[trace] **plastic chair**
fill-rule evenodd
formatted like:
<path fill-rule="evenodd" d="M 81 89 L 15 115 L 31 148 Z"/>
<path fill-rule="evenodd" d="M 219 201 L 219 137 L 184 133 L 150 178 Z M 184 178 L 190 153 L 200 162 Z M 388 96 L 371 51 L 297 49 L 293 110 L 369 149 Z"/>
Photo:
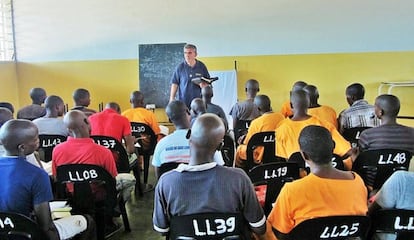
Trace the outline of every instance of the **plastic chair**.
<path fill-rule="evenodd" d="M 131 131 L 133 136 L 137 138 L 139 143 L 141 147 L 138 148 L 138 153 L 143 156 L 144 164 L 144 184 L 147 184 L 148 180 L 148 176 L 150 160 L 151 155 L 153 155 L 155 147 L 157 143 L 157 137 L 152 129 L 147 124 L 143 123 L 135 122 L 131 122 Z M 142 196 L 142 190 L 140 178 L 140 168 L 139 163 L 136 168 L 133 169 L 134 175 L 137 179 L 136 184 L 136 189 L 138 189 L 141 196 Z M 144 140 L 149 140 L 149 143 L 143 143 Z"/>
<path fill-rule="evenodd" d="M 236 144 L 237 145 L 239 144 L 237 142 L 240 137 L 241 136 L 245 135 L 247 132 L 251 122 L 251 120 L 237 120 L 235 126 L 233 126 L 234 131 L 234 135 Z"/>
<path fill-rule="evenodd" d="M 250 139 L 247 145 L 246 154 L 247 157 L 246 162 L 246 169 L 248 170 L 258 165 L 254 161 L 253 153 L 255 149 L 259 146 L 262 146 L 264 149 L 263 157 L 262 159 L 262 163 L 266 163 L 273 162 L 279 159 L 275 156 L 275 131 L 267 131 L 265 132 L 260 132 L 253 135 Z"/>
<path fill-rule="evenodd" d="M 370 218 L 367 216 L 359 216 L 346 215 L 342 216 L 335 216 L 319 217 L 306 220 L 297 225 L 288 235 L 288 239 L 303 240 L 337 239 L 353 239 L 357 238 L 362 239 L 367 239 L 367 237 L 370 225 Z"/>
<path fill-rule="evenodd" d="M 353 148 L 358 146 L 358 142 L 360 137 L 361 132 L 367 129 L 372 128 L 370 127 L 354 127 L 356 128 L 352 128 L 344 129 L 342 135 L 345 139 L 351 143 L 351 145 Z"/>
<path fill-rule="evenodd" d="M 401 170 L 409 170 L 410 161 L 413 155 L 409 151 L 393 149 L 381 149 L 379 150 L 370 150 L 361 152 L 353 164 L 352 170 L 358 173 L 363 179 L 366 185 L 371 187 L 374 189 L 380 189 L 384 182 L 391 176 L 394 171 Z"/>
<path fill-rule="evenodd" d="M 225 164 L 224 165 L 226 166 L 233 167 L 234 163 L 235 151 L 235 143 L 231 136 L 227 134 L 224 137 L 223 142 L 224 144 L 222 148 L 221 149 L 221 153 Z"/>
<path fill-rule="evenodd" d="M 414 239 L 414 227 L 413 223 L 414 215 L 414 210 L 389 209 L 382 209 L 374 212 L 371 216 L 371 223 L 372 221 L 370 236 L 374 234 L 379 234 L 384 233 L 395 234 L 397 240 Z"/>
<path fill-rule="evenodd" d="M 172 216 L 170 224 L 170 230 L 168 239 L 175 240 L 185 240 L 202 240 L 206 239 L 213 240 L 248 239 L 243 236 L 245 228 L 243 216 L 238 213 L 202 213 L 198 214 L 178 216 Z"/>
<path fill-rule="evenodd" d="M 259 165 L 250 169 L 248 175 L 255 186 L 262 185 L 266 185 L 266 192 L 264 210 L 266 217 L 272 209 L 272 205 L 275 201 L 281 190 L 283 186 L 286 182 L 290 182 L 294 180 L 299 178 L 299 168 L 296 163 L 282 162 L 277 162 L 273 163 L 270 163 Z"/>
<path fill-rule="evenodd" d="M 98 239 L 105 239 L 105 225 L 107 218 L 111 218 L 117 214 L 114 211 L 114 207 L 118 204 L 124 224 L 124 230 L 130 232 L 130 226 L 125 206 L 125 202 L 121 194 L 118 194 L 116 188 L 116 179 L 100 166 L 87 164 L 71 164 L 67 165 L 62 165 L 57 167 L 57 177 L 56 175 L 58 192 L 60 198 L 67 198 L 72 208 L 72 214 L 89 214 L 93 216 L 96 222 Z"/>
<path fill-rule="evenodd" d="M 0 212 L 0 239 L 13 239 L 11 240 L 18 239 L 22 240 L 24 239 L 39 240 L 43 240 L 48 239 L 46 235 L 35 222 L 31 219 L 23 215 L 18 213 L 4 212 Z"/>
<path fill-rule="evenodd" d="M 115 152 L 118 157 L 116 160 L 117 171 L 120 173 L 129 173 L 131 169 L 129 164 L 128 155 L 125 148 L 124 147 L 118 140 L 112 137 L 99 135 L 92 135 L 94 136 L 90 136 L 94 141 L 95 143 L 105 147 L 113 152 Z"/>
<path fill-rule="evenodd" d="M 67 137 L 66 136 L 58 135 L 39 135 L 39 147 L 38 151 L 40 156 L 40 159 L 45 162 L 50 162 L 52 159 L 52 152 L 54 147 L 59 144 L 65 141 L 66 141 Z"/>
<path fill-rule="evenodd" d="M 295 152 L 289 157 L 288 162 L 292 162 L 297 163 L 300 168 L 305 169 L 306 169 L 307 173 L 311 172 L 310 171 L 309 167 L 307 166 L 305 161 L 300 153 L 301 152 Z M 345 167 L 343 161 L 341 157 L 335 154 L 333 154 L 332 157 L 332 166 L 340 170 L 345 170 Z"/>

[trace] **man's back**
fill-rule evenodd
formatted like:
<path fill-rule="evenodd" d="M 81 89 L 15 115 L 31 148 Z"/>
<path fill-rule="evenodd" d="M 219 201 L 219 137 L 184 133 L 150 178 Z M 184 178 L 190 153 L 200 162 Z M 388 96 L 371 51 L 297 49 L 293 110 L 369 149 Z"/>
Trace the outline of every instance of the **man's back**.
<path fill-rule="evenodd" d="M 337 115 L 335 110 L 331 107 L 325 105 L 321 105 L 321 106 L 308 109 L 308 114 L 314 116 L 318 117 L 320 119 L 328 122 L 335 126 L 335 128 L 338 128 Z"/>
<path fill-rule="evenodd" d="M 105 109 L 104 111 L 92 115 L 88 118 L 90 122 L 91 126 L 91 135 L 98 135 L 109 136 L 114 138 L 121 142 L 123 136 L 131 134 L 131 128 L 129 120 L 125 117 L 118 114 L 115 110 L 109 109 Z"/>
<path fill-rule="evenodd" d="M 360 136 L 359 142 L 361 150 L 390 149 L 394 149 L 407 150 L 414 154 L 414 128 L 409 127 L 398 124 L 383 125 L 373 128 L 368 129 L 363 131 Z"/>
<path fill-rule="evenodd" d="M 36 104 L 30 104 L 32 105 L 28 105 L 20 109 L 17 113 L 17 119 L 22 119 L 33 120 L 42 117 L 46 114 L 46 111 L 44 107 L 40 105 Z"/>
<path fill-rule="evenodd" d="M 0 186 L 0 211 L 18 212 L 24 215 L 30 217 L 35 205 L 52 200 L 53 198 L 51 190 L 49 177 L 45 171 L 29 163 L 25 159 L 14 157 L 0 157 L 0 182 L 2 183 Z"/>
<path fill-rule="evenodd" d="M 100 166 L 104 168 L 114 177 L 117 175 L 115 161 L 112 154 L 109 150 L 104 147 L 94 143 L 94 141 L 90 138 L 74 138 L 69 136 L 66 142 L 60 144 L 55 147 L 53 151 L 52 158 L 52 169 L 53 175 L 56 175 L 56 168 L 61 165 L 70 164 L 91 164 Z"/>
<path fill-rule="evenodd" d="M 155 193 L 155 202 L 153 220 L 155 226 L 160 229 L 166 229 L 169 225 L 168 220 L 164 214 L 163 209 L 167 207 L 166 211 L 168 216 L 184 215 L 197 213 L 216 212 L 221 212 L 236 213 L 241 212 L 249 223 L 255 223 L 264 222 L 264 217 L 263 212 L 259 204 L 251 182 L 245 173 L 240 169 L 230 168 L 218 166 L 214 163 L 208 163 L 197 166 L 192 166 L 180 165 L 178 169 L 183 168 L 188 169 L 181 172 L 176 170 L 163 174 L 158 182 Z M 162 202 L 166 206 L 159 206 Z"/>
<path fill-rule="evenodd" d="M 232 108 L 230 112 L 230 115 L 234 118 L 232 119 L 245 120 L 252 120 L 260 116 L 260 112 L 259 111 L 254 103 L 254 99 L 247 99 L 247 100 L 240 102 L 236 103 Z"/>
<path fill-rule="evenodd" d="M 64 124 L 62 119 L 60 118 L 49 118 L 44 117 L 33 120 L 33 122 L 37 127 L 39 131 L 39 135 L 47 134 L 56 135 L 68 136 L 69 133 L 67 128 Z"/>
<path fill-rule="evenodd" d="M 379 119 L 375 115 L 375 110 L 373 105 L 368 104 L 368 102 L 362 99 L 357 101 L 356 101 L 348 108 L 342 111 L 339 115 L 338 127 L 341 133 L 346 129 L 360 127 L 374 127 L 379 125 L 380 123 Z"/>
<path fill-rule="evenodd" d="M 335 143 L 334 153 L 340 156 L 345 155 L 351 147 L 348 141 L 345 140 L 339 133 L 332 124 L 322 121 L 317 118 L 312 116 L 312 117 L 306 120 L 298 121 L 294 121 L 290 119 L 286 119 L 281 122 L 276 130 L 276 156 L 284 157 L 285 158 L 289 158 L 292 153 L 299 151 L 299 145 L 298 141 L 300 132 L 307 126 L 312 125 L 322 126 L 329 130 Z"/>
<path fill-rule="evenodd" d="M 130 122 L 137 122 L 144 123 L 151 127 L 151 128 L 157 136 L 160 132 L 160 129 L 156 118 L 154 113 L 142 107 L 135 107 L 137 108 L 132 108 L 122 112 L 122 116 L 126 117 Z"/>
<path fill-rule="evenodd" d="M 355 178 L 352 180 L 346 180 L 322 178 L 312 174 L 303 178 L 290 183 L 286 183 L 282 189 L 268 218 L 268 220 L 274 228 L 283 233 L 287 233 L 304 220 L 314 217 L 336 215 L 365 215 L 367 211 L 367 191 L 362 179 L 358 175 L 354 173 Z"/>

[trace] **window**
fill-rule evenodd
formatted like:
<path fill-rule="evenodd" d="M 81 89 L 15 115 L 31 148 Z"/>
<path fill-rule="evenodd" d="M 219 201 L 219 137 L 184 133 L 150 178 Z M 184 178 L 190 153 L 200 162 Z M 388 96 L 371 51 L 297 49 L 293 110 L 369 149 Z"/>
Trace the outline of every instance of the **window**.
<path fill-rule="evenodd" d="M 11 61 L 15 60 L 14 36 L 13 31 L 13 16 L 12 11 L 13 9 L 12 4 L 12 0 L 0 0 L 0 61 Z"/>

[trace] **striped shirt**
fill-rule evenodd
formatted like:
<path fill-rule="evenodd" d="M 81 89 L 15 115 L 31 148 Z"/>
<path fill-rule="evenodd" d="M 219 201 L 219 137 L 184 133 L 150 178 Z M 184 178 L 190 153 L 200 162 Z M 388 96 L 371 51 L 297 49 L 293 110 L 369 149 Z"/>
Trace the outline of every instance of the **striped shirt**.
<path fill-rule="evenodd" d="M 391 149 L 407 150 L 414 154 L 414 128 L 409 127 L 398 124 L 394 124 L 390 125 L 383 125 L 373 128 L 368 129 L 363 131 L 360 136 L 359 143 L 361 150 Z"/>
<path fill-rule="evenodd" d="M 340 133 L 343 133 L 344 129 L 354 128 L 359 127 L 375 127 L 380 125 L 380 121 L 375 115 L 374 106 L 369 104 L 366 100 L 361 99 L 354 102 L 349 108 L 342 111 L 339 116 L 339 129 Z"/>

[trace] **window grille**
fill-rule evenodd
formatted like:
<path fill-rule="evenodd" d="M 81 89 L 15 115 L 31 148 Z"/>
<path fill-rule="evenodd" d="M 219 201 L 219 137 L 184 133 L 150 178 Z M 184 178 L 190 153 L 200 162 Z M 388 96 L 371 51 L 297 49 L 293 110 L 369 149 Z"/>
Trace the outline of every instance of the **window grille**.
<path fill-rule="evenodd" d="M 13 9 L 12 0 L 0 0 L 0 61 L 15 61 L 15 54 L 13 24 Z"/>

